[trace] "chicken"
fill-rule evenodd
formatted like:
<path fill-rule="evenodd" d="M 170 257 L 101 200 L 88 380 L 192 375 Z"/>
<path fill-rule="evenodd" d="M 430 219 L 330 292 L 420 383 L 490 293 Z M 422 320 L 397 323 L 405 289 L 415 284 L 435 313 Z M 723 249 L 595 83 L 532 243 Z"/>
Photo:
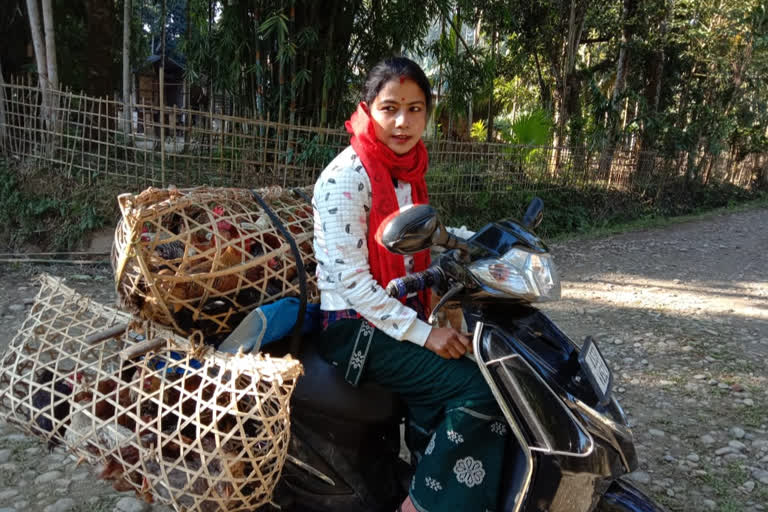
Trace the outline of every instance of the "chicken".
<path fill-rule="evenodd" d="M 160 244 L 155 247 L 155 254 L 164 260 L 173 260 L 180 259 L 184 256 L 185 248 L 185 244 L 179 240 L 176 241 Z"/>
<path fill-rule="evenodd" d="M 210 459 L 209 468 L 213 467 L 219 474 L 226 467 L 229 475 L 236 479 L 240 480 L 245 479 L 245 462 L 241 459 L 235 460 L 236 455 L 240 452 L 240 443 L 230 440 L 224 443 L 220 448 L 216 446 L 215 438 L 210 434 L 202 438 L 201 443 L 204 451 L 210 454 L 216 454 L 215 457 Z"/>
<path fill-rule="evenodd" d="M 190 474 L 194 474 L 201 466 L 200 461 L 185 461 L 184 466 L 177 467 L 172 463 L 166 465 L 165 472 L 168 480 L 162 478 L 161 466 L 155 458 L 145 461 L 145 468 L 150 475 L 158 477 L 153 490 L 160 497 L 166 500 L 175 499 L 177 503 L 186 509 L 204 512 L 213 512 L 221 509 L 216 500 L 226 500 L 236 493 L 228 475 L 221 479 L 215 478 L 222 474 L 221 463 L 218 458 L 213 458 L 207 465 L 207 471 L 216 481 L 210 482 L 204 474 L 196 478 L 190 484 Z M 180 468 L 185 466 L 190 473 Z M 145 482 L 144 486 L 149 487 L 149 482 Z M 207 496 L 214 499 L 205 499 Z"/>
<path fill-rule="evenodd" d="M 74 413 L 71 418 L 71 422 L 64 436 L 64 440 L 67 445 L 72 448 L 78 448 L 83 447 L 92 454 L 98 455 L 99 451 L 87 442 L 92 432 L 93 424 L 93 418 L 89 411 L 81 410 Z"/>
<path fill-rule="evenodd" d="M 73 380 L 80 380 L 83 376 L 79 374 L 65 379 L 60 379 L 53 384 L 53 397 L 47 386 L 39 388 L 32 396 L 32 405 L 42 412 L 35 417 L 35 423 L 42 432 L 52 433 L 57 422 L 59 426 L 55 434 L 49 435 L 48 446 L 51 450 L 60 443 L 60 439 L 64 438 L 69 420 L 70 407 L 69 396 L 72 392 L 74 385 Z M 39 384 L 49 384 L 53 379 L 53 373 L 47 369 L 43 369 L 36 374 L 35 381 Z"/>
<path fill-rule="evenodd" d="M 179 311 L 183 308 L 183 302 L 190 297 L 189 288 L 188 283 L 172 281 L 164 278 L 177 275 L 174 271 L 168 268 L 164 268 L 157 272 L 157 278 L 156 285 L 163 295 L 163 298 L 169 302 L 171 311 L 175 313 Z"/>
<path fill-rule="evenodd" d="M 193 281 L 181 282 L 173 282 L 169 280 L 162 280 L 161 276 L 178 275 L 169 269 L 164 269 L 158 272 L 158 286 L 163 293 L 163 298 L 169 302 L 173 313 L 178 313 L 183 307 L 184 303 L 190 303 L 201 298 L 206 291 L 204 287 Z M 189 269 L 186 274 L 190 276 L 215 272 L 238 265 L 244 262 L 247 256 L 241 249 L 235 246 L 228 246 L 221 254 L 214 264 L 209 260 Z M 216 277 L 209 286 L 220 293 L 226 293 L 236 288 L 239 281 L 239 274 L 233 273 Z M 155 304 L 151 305 L 156 308 Z"/>
<path fill-rule="evenodd" d="M 208 212 L 201 212 L 195 220 L 200 224 L 208 229 L 198 229 L 194 234 L 193 239 L 193 243 L 197 251 L 204 252 L 219 244 L 221 240 L 228 241 L 240 235 L 237 228 L 225 219 L 215 220 L 215 227 L 211 226 Z M 214 219 L 220 219 L 226 212 L 223 206 L 218 205 L 212 209 Z"/>
<path fill-rule="evenodd" d="M 112 456 L 107 457 L 103 467 L 98 476 L 102 479 L 112 481 L 112 485 L 114 489 L 120 492 L 131 490 L 135 490 L 140 497 L 143 497 L 139 490 L 143 490 L 143 480 L 141 475 L 135 471 L 130 471 L 126 473 L 126 467 L 124 463 L 130 466 L 137 464 L 139 460 L 139 450 L 130 444 L 119 449 L 118 456 L 120 460 Z"/>
<path fill-rule="evenodd" d="M 238 248 L 234 246 L 229 246 L 223 252 L 217 262 L 216 268 L 221 269 L 232 267 L 240 264 L 245 261 L 245 254 Z M 221 293 L 225 293 L 230 291 L 237 287 L 240 275 L 234 272 L 230 274 L 221 276 L 215 278 L 212 284 L 213 288 Z"/>
<path fill-rule="evenodd" d="M 171 318 L 169 318 L 164 308 L 158 303 L 160 302 L 158 298 L 151 296 L 147 296 L 144 300 L 140 307 L 140 316 L 146 319 L 156 321 L 162 324 L 167 324 L 171 323 Z"/>
<path fill-rule="evenodd" d="M 98 418 L 102 420 L 106 420 L 112 418 L 115 414 L 115 408 L 112 402 L 115 400 L 114 394 L 118 386 L 118 381 L 110 378 L 106 378 L 98 382 L 96 388 L 98 397 L 104 397 L 97 402 L 95 406 L 95 413 Z M 125 387 L 117 392 L 117 401 L 121 408 L 126 408 L 133 404 L 134 401 L 130 395 L 130 389 Z M 74 396 L 73 401 L 79 403 L 93 400 L 94 396 L 92 390 L 85 390 L 79 392 Z"/>

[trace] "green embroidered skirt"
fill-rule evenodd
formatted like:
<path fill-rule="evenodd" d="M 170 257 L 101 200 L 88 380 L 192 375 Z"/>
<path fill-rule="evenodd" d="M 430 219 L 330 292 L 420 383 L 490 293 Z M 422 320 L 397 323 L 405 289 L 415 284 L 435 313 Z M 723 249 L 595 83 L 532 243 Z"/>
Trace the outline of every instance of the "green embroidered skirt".
<path fill-rule="evenodd" d="M 508 427 L 477 365 L 466 357 L 456 360 L 444 359 L 429 350 L 406 341 L 397 341 L 361 319 L 344 319 L 331 323 L 318 340 L 318 350 L 330 363 L 339 368 L 353 386 L 365 381 L 373 381 L 400 395 L 407 404 L 409 413 L 408 445 L 418 462 L 409 492 L 414 505 L 420 512 L 473 511 L 496 511 L 499 485 Z"/>

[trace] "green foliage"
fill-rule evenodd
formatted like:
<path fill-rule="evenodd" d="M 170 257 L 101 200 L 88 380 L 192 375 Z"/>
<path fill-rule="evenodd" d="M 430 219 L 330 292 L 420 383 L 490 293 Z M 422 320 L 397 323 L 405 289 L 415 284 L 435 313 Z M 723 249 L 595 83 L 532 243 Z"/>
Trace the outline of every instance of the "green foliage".
<path fill-rule="evenodd" d="M 535 85 L 518 74 L 510 77 L 506 76 L 497 76 L 494 80 L 494 100 L 501 112 L 508 113 L 515 111 L 534 111 L 540 108 L 539 99 Z M 531 69 L 527 66 L 517 65 L 514 61 L 509 63 L 513 69 L 519 69 L 521 73 L 535 73 L 535 70 Z M 516 54 L 521 57 L 526 54 L 521 53 Z"/>
<path fill-rule="evenodd" d="M 536 196 L 544 200 L 544 220 L 537 231 L 544 239 L 586 233 L 643 220 L 657 219 L 699 213 L 717 208 L 728 207 L 747 201 L 759 199 L 766 200 L 768 196 L 757 191 L 749 192 L 737 187 L 725 185 L 700 186 L 692 190 L 686 186 L 684 178 L 668 183 L 657 202 L 650 201 L 647 195 L 596 186 L 588 187 L 570 187 L 566 186 L 536 190 L 521 188 L 499 193 L 478 192 L 461 197 L 453 196 L 436 196 L 433 200 L 447 225 L 456 226 L 465 225 L 472 229 L 477 229 L 489 222 L 508 217 L 520 218 L 531 199 Z M 441 185 L 448 183 L 446 177 L 442 177 Z"/>
<path fill-rule="evenodd" d="M 335 157 L 338 152 L 338 147 L 324 143 L 322 135 L 316 134 L 310 137 L 299 137 L 296 142 L 295 147 L 300 149 L 291 148 L 285 152 L 286 163 L 294 163 L 297 165 L 305 165 L 309 167 L 322 168 Z"/>
<path fill-rule="evenodd" d="M 322 2 L 167 0 L 167 19 L 161 19 L 160 1 L 142 1 L 133 3 L 131 68 L 139 68 L 165 25 L 167 54 L 186 65 L 187 79 L 225 94 L 236 110 L 287 122 L 289 111 L 294 119 L 339 126 L 359 99 L 359 90 L 366 71 L 384 56 L 403 52 L 421 62 L 439 95 L 435 115 L 444 137 L 472 138 L 472 123 L 482 118 L 491 132 L 499 125 L 505 139 L 518 143 L 531 138 L 504 128 L 505 119 L 515 119 L 519 112 L 548 112 L 559 145 L 595 148 L 630 144 L 671 155 L 686 152 L 713 155 L 730 152 L 738 159 L 768 150 L 768 89 L 763 85 L 768 72 L 768 4 L 761 0 L 628 0 L 624 1 L 550 0 L 447 0 L 367 2 L 336 0 Z M 88 80 L 88 3 L 82 1 L 54 2 L 60 77 L 64 86 L 85 90 Z M 122 0 L 110 4 L 112 39 L 112 84 L 120 84 Z M 35 66 L 25 54 L 10 59 L 3 54 L 3 62 L 13 61 L 12 74 Z M 701 167 L 689 166 L 688 181 L 704 181 Z M 16 21 L 10 34 L 28 36 L 28 26 L 21 32 Z M 22 54 L 28 40 L 13 46 L 13 52 Z M 624 67 L 619 70 L 619 55 L 624 55 Z"/>
<path fill-rule="evenodd" d="M 472 126 L 470 135 L 473 140 L 478 141 L 485 141 L 487 136 L 487 130 L 485 122 L 486 121 L 480 120 L 473 123 Z"/>
<path fill-rule="evenodd" d="M 79 246 L 88 233 L 105 225 L 109 216 L 116 208 L 113 197 L 106 201 L 97 187 L 78 186 L 56 177 L 49 176 L 42 172 L 28 172 L 22 173 L 16 168 L 9 168 L 4 161 L 0 161 L 0 223 L 3 233 L 0 244 L 7 249 L 16 250 L 27 244 L 43 246 L 52 250 L 71 250 Z"/>
<path fill-rule="evenodd" d="M 542 146 L 547 145 L 551 142 L 552 126 L 552 121 L 548 112 L 541 110 L 537 110 L 530 113 L 521 115 L 510 124 L 507 129 L 499 131 L 502 137 L 506 142 L 519 145 L 536 146 Z"/>

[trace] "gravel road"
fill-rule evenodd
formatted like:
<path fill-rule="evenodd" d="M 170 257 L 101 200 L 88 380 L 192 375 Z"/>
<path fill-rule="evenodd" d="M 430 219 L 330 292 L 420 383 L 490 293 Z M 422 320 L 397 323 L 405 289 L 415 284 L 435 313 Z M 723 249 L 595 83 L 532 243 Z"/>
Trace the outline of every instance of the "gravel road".
<path fill-rule="evenodd" d="M 551 246 L 563 279 L 563 300 L 544 308 L 575 341 L 592 334 L 615 371 L 615 391 L 631 419 L 642 467 L 630 477 L 672 511 L 768 512 L 768 208 L 717 216 L 664 228 L 629 233 L 606 238 L 558 243 Z M 0 422 L 0 512 L 23 511 L 64 512 L 68 511 L 117 512 L 168 511 L 166 507 L 145 505 L 128 493 L 117 493 L 106 483 L 96 480 L 86 466 L 75 467 L 74 461 L 60 449 L 49 454 L 42 443 Z M 32 277 L 40 270 L 66 277 L 68 284 L 104 303 L 114 301 L 109 268 L 16 267 L 0 266 L 4 294 L 0 299 L 0 352 L 19 327 L 36 290 Z"/>

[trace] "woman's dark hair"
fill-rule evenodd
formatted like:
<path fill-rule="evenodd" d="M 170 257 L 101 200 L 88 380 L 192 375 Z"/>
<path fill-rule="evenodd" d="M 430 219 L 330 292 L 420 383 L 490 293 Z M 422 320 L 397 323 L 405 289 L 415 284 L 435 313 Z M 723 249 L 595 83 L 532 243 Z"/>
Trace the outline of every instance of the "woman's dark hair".
<path fill-rule="evenodd" d="M 380 62 L 372 68 L 369 72 L 363 88 L 363 100 L 369 105 L 373 102 L 376 97 L 385 84 L 391 80 L 405 78 L 413 80 L 424 92 L 426 103 L 426 111 L 428 116 L 430 114 L 432 105 L 432 96 L 431 85 L 424 72 L 418 64 L 407 58 L 403 57 L 390 57 Z"/>

